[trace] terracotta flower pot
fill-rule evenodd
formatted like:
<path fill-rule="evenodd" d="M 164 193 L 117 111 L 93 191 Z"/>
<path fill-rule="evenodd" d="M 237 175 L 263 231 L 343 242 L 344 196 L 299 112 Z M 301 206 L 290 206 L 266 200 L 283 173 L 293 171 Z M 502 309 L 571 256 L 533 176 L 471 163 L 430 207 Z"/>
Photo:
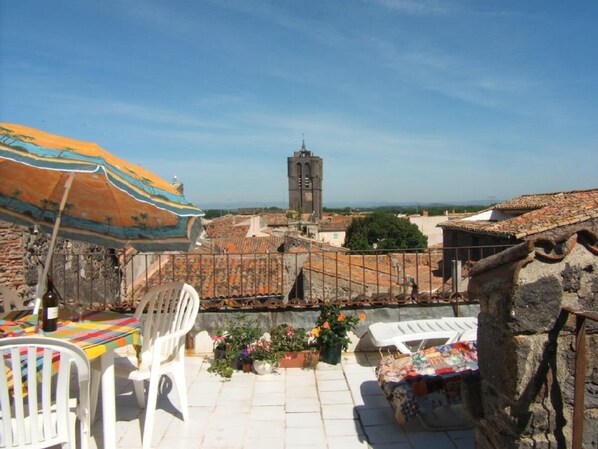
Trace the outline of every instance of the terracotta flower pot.
<path fill-rule="evenodd" d="M 310 350 L 304 350 L 302 351 L 286 353 L 283 357 L 279 362 L 279 367 L 284 368 L 315 368 L 319 360 L 320 356 L 319 352 Z"/>
<path fill-rule="evenodd" d="M 247 361 L 243 361 L 241 364 L 241 368 L 244 373 L 252 372 L 253 368 L 253 362 Z"/>

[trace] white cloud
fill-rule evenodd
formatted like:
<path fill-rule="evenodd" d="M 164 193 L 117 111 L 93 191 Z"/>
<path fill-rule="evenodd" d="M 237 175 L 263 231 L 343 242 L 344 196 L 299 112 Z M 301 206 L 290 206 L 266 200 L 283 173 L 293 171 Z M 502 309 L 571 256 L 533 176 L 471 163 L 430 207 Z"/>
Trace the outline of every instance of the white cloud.
<path fill-rule="evenodd" d="M 420 0 L 373 0 L 374 3 L 397 12 L 413 15 L 442 15 L 455 12 L 457 8 L 454 4 L 450 5 L 448 1 Z"/>

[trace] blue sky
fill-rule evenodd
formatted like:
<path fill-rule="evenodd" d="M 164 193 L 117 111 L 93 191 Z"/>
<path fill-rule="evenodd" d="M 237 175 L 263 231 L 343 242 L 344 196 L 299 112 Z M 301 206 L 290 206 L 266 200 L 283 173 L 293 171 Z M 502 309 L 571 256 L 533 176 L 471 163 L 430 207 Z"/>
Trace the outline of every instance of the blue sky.
<path fill-rule="evenodd" d="M 169 1 L 21 0 L 0 2 L 0 120 L 28 125 L 58 134 L 94 142 L 169 179 L 176 175 L 185 185 L 186 196 L 202 208 L 231 207 L 245 202 L 259 207 L 288 205 L 287 158 L 300 149 L 303 135 L 308 149 L 324 159 L 324 206 L 357 205 L 369 202 L 452 202 L 472 200 L 508 199 L 521 194 L 596 188 L 598 160 L 598 2 L 398 0 L 296 1 Z"/>

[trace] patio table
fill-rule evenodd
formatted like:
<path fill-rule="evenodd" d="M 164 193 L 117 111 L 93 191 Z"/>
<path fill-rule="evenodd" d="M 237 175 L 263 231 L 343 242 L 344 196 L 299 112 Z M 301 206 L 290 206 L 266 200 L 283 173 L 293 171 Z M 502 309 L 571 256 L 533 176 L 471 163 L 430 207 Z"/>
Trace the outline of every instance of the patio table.
<path fill-rule="evenodd" d="M 84 313 L 82 322 L 69 321 L 70 313 L 61 309 L 57 331 L 49 333 L 37 332 L 37 316 L 29 313 L 23 316 L 23 312 L 11 312 L 0 320 L 0 338 L 6 338 L 31 335 L 43 335 L 53 338 L 66 340 L 82 348 L 92 363 L 92 395 L 96 390 L 99 381 L 102 389 L 103 435 L 105 449 L 116 449 L 116 438 L 115 425 L 116 421 L 115 402 L 114 349 L 131 344 L 139 345 L 141 323 L 136 318 L 109 311 L 92 311 Z M 94 414 L 95 402 L 92 396 L 92 418 Z"/>

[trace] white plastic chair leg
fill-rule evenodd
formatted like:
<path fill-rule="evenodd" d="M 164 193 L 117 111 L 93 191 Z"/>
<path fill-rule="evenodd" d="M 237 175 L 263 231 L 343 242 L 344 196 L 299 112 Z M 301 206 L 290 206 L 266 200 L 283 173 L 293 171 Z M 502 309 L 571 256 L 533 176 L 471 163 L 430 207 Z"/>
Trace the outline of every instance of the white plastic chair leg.
<path fill-rule="evenodd" d="M 142 449 L 149 449 L 151 444 L 152 435 L 155 417 L 156 408 L 158 391 L 161 374 L 159 369 L 152 370 L 151 375 L 150 376 L 145 417 L 145 421 L 143 426 Z"/>
<path fill-rule="evenodd" d="M 138 405 L 141 409 L 146 408 L 145 389 L 145 381 L 143 380 L 134 380 L 133 383 L 135 394 L 137 401 Z"/>
<path fill-rule="evenodd" d="M 91 424 L 90 422 L 91 416 L 90 404 L 87 403 L 86 396 L 82 396 L 81 402 L 77 410 L 77 423 L 79 430 L 79 439 L 80 449 L 89 449 L 89 444 Z M 90 388 L 90 382 L 85 381 L 80 383 L 80 389 L 85 390 Z M 93 403 L 91 400 L 88 402 Z"/>
<path fill-rule="evenodd" d="M 95 422 L 99 393 L 102 372 L 101 371 L 100 361 L 98 357 L 91 362 L 91 366 L 90 399 L 90 421 L 91 423 Z"/>
<path fill-rule="evenodd" d="M 69 437 L 68 441 L 67 441 L 61 445 L 61 448 L 66 449 L 76 449 L 76 444 L 71 445 L 70 442 L 76 443 L 77 439 L 76 432 L 77 426 L 77 422 L 75 422 L 73 426 L 71 423 L 69 418 L 68 420 L 65 420 L 64 426 L 66 427 Z"/>
<path fill-rule="evenodd" d="M 172 372 L 174 380 L 179 397 L 181 412 L 183 416 L 183 420 L 187 421 L 189 417 L 187 392 L 185 378 L 184 367 L 184 363 L 178 363 L 173 366 L 173 370 Z"/>

